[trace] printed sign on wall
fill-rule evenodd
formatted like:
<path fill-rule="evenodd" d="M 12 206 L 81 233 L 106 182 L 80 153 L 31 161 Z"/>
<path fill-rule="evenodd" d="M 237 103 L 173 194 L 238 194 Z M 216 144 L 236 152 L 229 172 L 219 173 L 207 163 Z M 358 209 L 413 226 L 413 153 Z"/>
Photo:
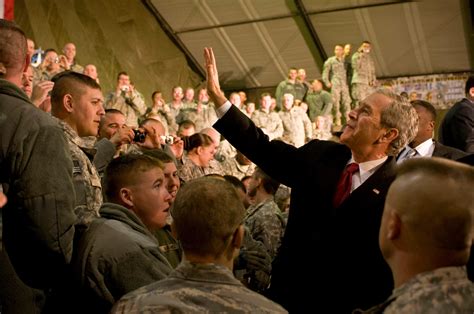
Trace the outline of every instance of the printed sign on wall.
<path fill-rule="evenodd" d="M 445 109 L 449 108 L 455 103 L 465 97 L 465 93 L 464 90 L 466 81 L 470 73 L 461 73 L 457 74 L 441 74 L 420 76 L 402 77 L 395 79 L 381 80 L 379 81 L 382 86 L 392 87 L 393 91 L 399 94 L 406 93 L 406 96 L 411 100 L 419 99 L 428 101 L 434 105 L 437 109 Z"/>

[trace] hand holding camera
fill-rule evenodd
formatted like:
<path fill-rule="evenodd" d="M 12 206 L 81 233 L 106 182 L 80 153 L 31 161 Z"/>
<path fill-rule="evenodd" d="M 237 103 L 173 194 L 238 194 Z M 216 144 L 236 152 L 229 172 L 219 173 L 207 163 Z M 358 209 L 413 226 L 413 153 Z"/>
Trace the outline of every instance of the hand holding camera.
<path fill-rule="evenodd" d="M 123 84 L 125 85 L 118 85 L 117 88 L 116 93 L 117 97 L 120 96 L 124 97 L 126 100 L 130 100 L 130 99 L 132 95 L 133 88 L 129 85 Z"/>
<path fill-rule="evenodd" d="M 147 135 L 147 132 L 139 129 L 137 129 L 133 130 L 134 133 L 133 142 L 140 143 L 144 143 L 146 139 Z"/>
<path fill-rule="evenodd" d="M 160 135 L 155 128 L 149 125 L 144 125 L 143 127 L 137 130 L 134 130 L 135 133 L 134 142 L 138 145 L 144 148 L 150 149 L 154 149 L 161 148 L 161 140 Z"/>
<path fill-rule="evenodd" d="M 58 58 L 58 62 L 63 69 L 68 70 L 70 69 L 70 66 L 68 61 L 66 57 L 67 56 L 61 55 Z"/>
<path fill-rule="evenodd" d="M 133 140 L 135 135 L 134 130 L 133 130 L 129 127 L 125 125 L 121 128 L 117 129 L 117 131 L 111 136 L 110 141 L 118 148 L 122 145 L 131 143 Z"/>
<path fill-rule="evenodd" d="M 50 93 L 52 90 L 54 86 L 54 82 L 50 81 L 41 81 L 33 87 L 33 89 L 31 99 L 34 104 L 38 107 L 49 97 L 50 97 Z"/>
<path fill-rule="evenodd" d="M 182 139 L 178 137 L 174 137 L 173 139 L 173 143 L 169 145 L 170 150 L 172 151 L 174 155 L 177 159 L 181 159 L 183 155 L 184 151 L 184 147 L 185 145 L 183 139 Z"/>
<path fill-rule="evenodd" d="M 174 140 L 173 136 L 167 135 L 164 135 L 160 136 L 160 137 L 162 141 L 162 143 L 166 144 L 167 145 L 173 145 L 174 141 Z"/>

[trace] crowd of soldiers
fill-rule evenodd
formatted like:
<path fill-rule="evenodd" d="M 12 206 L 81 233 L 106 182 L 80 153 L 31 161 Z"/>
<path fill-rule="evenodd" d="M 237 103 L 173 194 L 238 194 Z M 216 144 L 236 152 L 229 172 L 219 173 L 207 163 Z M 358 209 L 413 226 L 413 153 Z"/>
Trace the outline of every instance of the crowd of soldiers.
<path fill-rule="evenodd" d="M 269 286 L 271 263 L 278 249 L 286 224 L 287 206 L 279 208 L 274 197 L 280 184 L 269 177 L 233 147 L 211 127 L 218 118 L 205 88 L 199 89 L 195 98 L 195 88 L 175 86 L 172 90 L 172 100 L 166 103 L 160 90 L 153 92 L 151 106 L 147 106 L 145 97 L 137 90 L 126 72 L 118 73 L 115 89 L 103 95 L 95 66 L 91 64 L 83 67 L 76 62 L 76 46 L 67 42 L 61 55 L 53 49 L 46 49 L 41 64 L 29 65 L 22 78 L 21 89 L 39 109 L 50 114 L 65 136 L 69 154 L 72 160 L 72 179 L 75 193 L 74 208 L 78 257 L 70 263 L 83 266 L 73 270 L 82 282 L 78 293 L 84 296 L 84 302 L 77 310 L 108 311 L 121 296 L 134 289 L 164 278 L 181 262 L 182 248 L 170 233 L 169 220 L 163 220 L 181 185 L 203 176 L 214 176 L 232 183 L 239 195 L 241 204 L 250 214 L 245 217 L 245 235 L 240 256 L 235 263 L 235 272 L 244 285 L 263 294 Z M 17 286 L 5 295 L 10 301 L 0 303 L 5 310 L 18 303 L 21 295 L 34 295 L 37 300 L 47 299 L 46 307 L 61 307 L 69 298 L 56 290 L 61 297 L 51 297 L 41 289 L 31 289 L 18 280 L 14 272 L 9 272 L 6 289 L 15 281 Z M 152 174 L 166 183 L 160 185 L 155 204 L 154 195 L 131 189 L 131 197 L 128 201 L 116 194 L 121 184 L 126 185 L 133 181 L 147 191 L 146 183 Z M 298 139 L 283 132 L 281 120 L 277 137 L 302 145 L 311 137 L 311 125 L 306 115 L 305 129 Z M 293 102 L 292 95 L 287 93 L 285 109 L 278 113 L 272 111 L 272 116 L 289 122 Z M 123 245 L 118 251 L 103 242 L 107 237 L 114 237 Z M 128 231 L 124 234 L 108 228 L 108 222 L 121 220 L 121 228 Z M 133 274 L 133 278 L 101 268 L 104 262 L 110 269 L 126 269 Z M 40 302 L 25 302 L 22 308 L 26 311 L 32 306 L 45 306 Z M 34 42 L 28 39 L 29 56 L 34 53 Z M 256 119 L 266 120 L 259 110 L 254 112 Z M 144 212 L 154 209 L 158 214 L 152 218 Z M 152 248 L 136 251 L 136 245 Z M 162 163 L 156 162 L 140 155 L 151 156 Z M 240 94 L 235 95 L 236 105 L 240 100 Z M 126 259 L 121 258 L 122 254 L 128 255 Z M 130 211 L 139 217 L 130 216 Z M 150 243 L 150 230 L 153 237 Z M 140 239 L 133 243 L 132 238 Z"/>
<path fill-rule="evenodd" d="M 282 97 L 285 93 L 289 93 L 293 95 L 296 102 L 304 102 L 308 108 L 308 114 L 312 122 L 316 123 L 316 117 L 321 115 L 325 116 L 329 125 L 328 129 L 338 132 L 347 120 L 349 112 L 358 105 L 359 101 L 367 96 L 374 90 L 376 83 L 375 68 L 373 59 L 371 55 L 371 45 L 369 41 L 364 41 L 355 53 L 351 55 L 351 44 L 342 45 L 338 44 L 335 46 L 334 55 L 326 60 L 323 66 L 322 78 L 315 79 L 310 82 L 306 81 L 306 70 L 291 68 L 288 73 L 288 78 L 278 84 L 275 94 L 277 105 L 281 107 L 282 101 Z M 329 93 L 323 88 L 323 84 L 331 92 Z"/>
<path fill-rule="evenodd" d="M 75 61 L 75 44 L 65 44 L 62 55 L 49 48 L 41 65 L 28 68 L 34 47 L 21 30 L 11 22 L 0 20 L 0 40 L 6 44 L 0 51 L 0 103 L 2 146 L 1 168 L 6 171 L 0 186 L 0 207 L 4 212 L 4 247 L 0 254 L 0 312 L 99 312 L 128 313 L 166 310 L 228 312 L 241 311 L 286 312 L 280 305 L 262 296 L 267 294 L 289 309 L 308 309 L 312 292 L 299 283 L 306 269 L 291 266 L 299 263 L 293 256 L 306 246 L 300 239 L 312 239 L 325 255 L 307 277 L 323 281 L 331 299 L 321 298 L 320 303 L 335 309 L 373 305 L 391 284 L 379 251 L 392 268 L 396 287 L 402 286 L 408 264 L 413 276 L 419 271 L 435 269 L 431 276 L 438 280 L 450 277 L 453 270 L 461 284 L 456 291 L 456 305 L 468 305 L 472 310 L 472 286 L 465 270 L 472 244 L 472 198 L 469 189 L 474 179 L 472 168 L 455 162 L 403 159 L 437 156 L 472 163 L 472 156 L 453 149 L 442 148 L 432 138 L 434 108 L 423 103 L 409 104 L 391 91 L 379 90 L 367 97 L 376 83 L 369 42 L 364 42 L 352 58 L 343 46 L 336 44 L 335 55 L 325 62 L 321 80 L 306 81 L 305 69 L 290 69 L 288 78 L 277 86 L 274 99 L 268 92 L 260 95 L 259 106 L 247 101 L 245 92 L 231 93 L 228 101 L 220 89 L 213 49 L 205 48 L 208 87 L 200 89 L 196 100 L 194 88 L 173 87 L 171 102 L 166 103 L 160 90 L 153 93 L 150 107 L 125 72 L 119 72 L 115 89 L 104 97 L 94 65 L 83 67 Z M 449 180 L 449 203 L 456 204 L 457 215 L 441 215 L 431 230 L 425 213 L 427 204 L 434 208 L 439 207 L 420 182 L 437 182 L 447 173 L 458 180 Z M 435 264 L 430 253 L 438 253 L 438 242 L 431 245 L 424 237 L 443 233 L 445 222 L 463 235 L 449 241 L 452 231 L 442 235 L 451 246 Z M 371 234 L 379 234 L 379 220 L 358 213 L 368 208 L 380 214 L 386 192 L 391 205 L 384 210 L 380 232 L 380 250 Z M 409 188 L 391 173 L 396 160 L 407 164 L 401 174 L 418 178 Z M 339 244 L 348 241 L 351 234 L 356 241 L 344 249 L 359 254 L 359 260 L 339 268 L 346 260 Z M 399 231 L 410 226 L 405 211 L 416 214 L 420 243 L 414 241 L 412 232 Z M 344 144 L 311 139 L 328 139 L 348 120 L 340 141 Z M 280 184 L 275 177 L 294 189 L 290 228 L 286 228 L 291 189 Z M 403 305 L 403 298 L 396 295 L 380 306 L 397 308 Z M 381 180 L 369 197 L 362 197 L 368 183 Z M 469 104 L 474 97 L 473 78 L 466 83 Z M 388 126 L 386 111 L 397 116 L 395 126 Z M 339 273 L 355 278 L 344 285 Z M 368 230 L 372 241 L 360 241 Z M 382 284 L 360 286 L 361 280 Z M 428 196 L 417 204 L 414 199 L 420 195 Z M 404 290 L 404 299 L 412 296 L 411 290 Z M 364 98 L 364 106 L 350 111 Z M 332 226 L 344 224 L 338 234 Z M 411 254 L 414 263 L 402 262 Z M 387 191 L 391 179 L 396 187 Z M 323 90 L 323 85 L 332 90 L 330 94 Z M 243 151 L 232 146 L 221 134 Z M 446 265 L 458 268 L 442 270 Z M 257 168 L 246 156 L 261 166 Z M 418 187 L 419 193 L 408 193 Z M 342 296 L 341 304 L 333 304 Z M 405 209 L 408 203 L 415 209 Z"/>

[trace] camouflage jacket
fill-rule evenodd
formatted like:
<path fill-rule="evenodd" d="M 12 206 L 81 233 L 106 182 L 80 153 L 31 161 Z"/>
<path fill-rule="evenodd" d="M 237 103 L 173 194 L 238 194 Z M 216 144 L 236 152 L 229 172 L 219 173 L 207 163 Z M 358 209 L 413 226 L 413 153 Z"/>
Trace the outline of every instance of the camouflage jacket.
<path fill-rule="evenodd" d="M 236 148 L 231 145 L 227 140 L 222 140 L 220 143 L 215 155 L 215 159 L 219 161 L 219 162 L 223 162 L 227 160 L 228 159 L 234 158 L 237 153 L 237 152 Z"/>
<path fill-rule="evenodd" d="M 283 134 L 283 126 L 280 116 L 275 112 L 271 112 L 267 113 L 261 110 L 256 110 L 253 114 L 251 119 L 257 127 L 261 128 L 262 130 L 271 140 L 280 138 Z"/>
<path fill-rule="evenodd" d="M 254 240 L 262 242 L 266 248 L 272 259 L 275 257 L 281 242 L 285 227 L 284 221 L 280 210 L 272 197 L 260 203 L 253 205 L 248 208 L 244 223 Z"/>
<path fill-rule="evenodd" d="M 147 107 L 144 100 L 142 95 L 136 91 L 133 92 L 131 98 L 127 98 L 122 95 L 124 94 L 117 95 L 115 91 L 108 93 L 105 102 L 105 109 L 116 109 L 120 111 L 125 115 L 126 119 L 126 125 L 134 128 L 138 127 L 138 118 L 145 114 Z"/>
<path fill-rule="evenodd" d="M 165 128 L 165 133 L 168 134 L 176 134 L 178 127 L 177 125 L 174 117 L 172 117 L 171 111 L 168 105 L 164 104 L 162 107 L 158 108 L 148 108 L 145 114 L 146 118 L 147 117 L 154 114 L 158 115 L 159 119 L 162 123 Z"/>
<path fill-rule="evenodd" d="M 177 123 L 176 121 L 176 117 L 177 117 L 180 111 L 183 107 L 184 106 L 183 102 L 181 102 L 177 105 L 176 106 L 172 103 L 174 102 L 171 102 L 166 104 L 167 107 L 168 105 L 170 115 L 173 120 Z"/>
<path fill-rule="evenodd" d="M 375 68 L 374 62 L 372 56 L 368 53 L 364 53 L 359 51 L 354 53 L 352 57 L 352 70 L 353 70 L 351 83 L 365 84 L 369 84 L 373 85 L 376 81 Z"/>
<path fill-rule="evenodd" d="M 329 83 L 333 84 L 331 88 L 347 85 L 347 76 L 343 60 L 339 60 L 336 56 L 332 56 L 326 60 L 323 67 L 322 79 L 327 87 Z"/>
<path fill-rule="evenodd" d="M 308 114 L 311 121 L 315 122 L 316 117 L 322 115 L 328 115 L 332 114 L 333 101 L 331 94 L 323 90 L 318 92 L 312 91 L 308 92 L 306 99 L 308 106 Z"/>
<path fill-rule="evenodd" d="M 227 175 L 231 175 L 237 177 L 240 181 L 243 177 L 247 176 L 251 176 L 253 173 L 255 169 L 255 164 L 251 163 L 250 165 L 242 165 L 235 159 L 237 158 L 230 158 L 228 159 L 227 159 L 222 163 L 224 172 Z"/>
<path fill-rule="evenodd" d="M 307 114 L 299 107 L 293 107 L 288 111 L 284 109 L 278 113 L 282 121 L 284 130 L 282 140 L 287 143 L 291 144 L 297 147 L 302 147 L 305 143 L 306 139 L 312 139 L 312 125 Z"/>
<path fill-rule="evenodd" d="M 246 288 L 237 280 L 233 276 L 232 272 L 226 267 L 215 264 L 196 264 L 184 261 L 165 279 L 141 288 L 124 296 L 112 309 L 112 313 L 157 313 L 161 312 L 176 313 L 287 313 L 281 306 Z"/>
<path fill-rule="evenodd" d="M 75 206 L 75 213 L 78 219 L 77 223 L 83 225 L 87 225 L 95 218 L 99 217 L 99 210 L 103 201 L 102 194 L 101 181 L 95 166 L 91 162 L 96 152 L 94 148 L 86 143 L 68 124 L 60 120 L 58 120 L 64 131 L 67 140 L 73 163 L 73 170 L 72 168 L 74 188 L 76 197 Z"/>
<path fill-rule="evenodd" d="M 183 121 L 188 120 L 192 121 L 195 125 L 196 132 L 200 132 L 203 128 L 211 127 L 217 120 L 217 116 L 213 107 L 206 105 L 198 105 L 194 103 L 189 103 L 184 105 L 183 105 L 175 119 L 178 125 L 182 123 Z"/>
<path fill-rule="evenodd" d="M 295 81 L 295 83 L 290 82 L 288 79 L 284 79 L 286 80 L 280 82 L 277 87 L 275 93 L 277 108 L 281 108 L 282 101 L 283 97 L 284 94 L 289 93 L 293 95 L 295 99 L 299 100 L 303 100 L 307 91 L 307 90 L 306 86 L 302 83 L 298 81 Z"/>
<path fill-rule="evenodd" d="M 224 173 L 219 163 L 215 159 L 211 160 L 208 167 L 202 167 L 197 165 L 185 154 L 182 159 L 183 164 L 178 171 L 178 175 L 180 179 L 186 182 L 187 181 L 204 176 L 210 174 L 216 174 L 223 175 Z"/>
<path fill-rule="evenodd" d="M 467 272 L 465 267 L 445 267 L 431 271 L 422 273 L 417 275 L 401 286 L 393 291 L 392 295 L 383 303 L 374 307 L 362 313 L 383 313 L 387 314 L 404 313 L 474 313 L 474 284 L 467 278 Z"/>

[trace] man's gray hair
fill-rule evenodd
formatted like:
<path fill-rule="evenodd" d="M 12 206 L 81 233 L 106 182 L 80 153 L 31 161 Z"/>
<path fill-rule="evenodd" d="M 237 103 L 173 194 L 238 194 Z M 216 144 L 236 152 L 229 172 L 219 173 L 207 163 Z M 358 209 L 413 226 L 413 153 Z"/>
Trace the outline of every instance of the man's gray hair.
<path fill-rule="evenodd" d="M 375 93 L 383 94 L 392 100 L 391 105 L 382 111 L 381 116 L 381 125 L 384 127 L 397 129 L 399 133 L 398 137 L 391 142 L 387 154 L 390 155 L 395 156 L 409 143 L 414 139 L 418 131 L 418 116 L 416 111 L 406 99 L 395 93 L 391 90 L 387 88 L 380 88 L 375 91 Z"/>

